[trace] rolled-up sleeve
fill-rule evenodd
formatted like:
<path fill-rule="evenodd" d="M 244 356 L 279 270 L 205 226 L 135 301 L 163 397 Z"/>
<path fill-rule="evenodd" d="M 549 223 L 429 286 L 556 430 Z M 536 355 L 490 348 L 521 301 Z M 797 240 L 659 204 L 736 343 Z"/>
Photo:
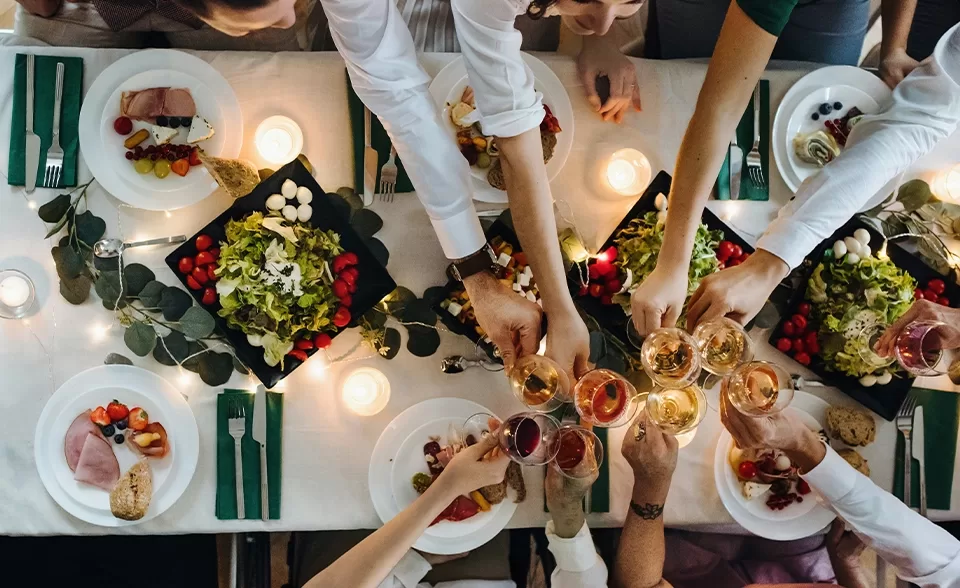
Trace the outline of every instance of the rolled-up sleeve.
<path fill-rule="evenodd" d="M 960 24 L 944 34 L 929 62 L 917 68 L 896 87 L 890 107 L 877 115 L 865 117 L 852 132 L 847 146 L 839 157 L 801 185 L 794 200 L 785 207 L 758 242 L 758 247 L 776 255 L 793 268 L 801 263 L 805 255 L 855 214 L 879 204 L 887 195 L 886 184 L 931 150 L 941 141 L 955 132 L 960 122 Z"/>
<path fill-rule="evenodd" d="M 439 113 L 428 92 L 430 78 L 419 64 L 410 34 L 398 11 L 394 0 L 322 0 L 333 40 L 346 62 L 354 89 L 367 107 L 380 118 L 396 149 L 437 234 L 445 255 L 451 259 L 463 258 L 482 248 L 485 240 L 473 203 L 468 164 L 459 151 L 450 132 L 442 124 Z"/>
<path fill-rule="evenodd" d="M 524 12 L 530 0 L 452 0 L 453 15 L 470 82 L 475 92 L 476 104 L 481 116 L 480 124 L 484 134 L 505 137 L 514 137 L 539 126 L 545 114 L 541 94 L 536 91 L 534 75 L 524 62 L 521 53 L 522 35 L 514 26 L 515 18 Z"/>

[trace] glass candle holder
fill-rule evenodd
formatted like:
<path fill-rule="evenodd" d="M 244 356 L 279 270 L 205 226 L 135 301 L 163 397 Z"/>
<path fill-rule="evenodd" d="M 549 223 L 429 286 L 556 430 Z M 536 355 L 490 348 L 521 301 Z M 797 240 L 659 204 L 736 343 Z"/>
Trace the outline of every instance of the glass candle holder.
<path fill-rule="evenodd" d="M 640 193 L 650 182 L 652 175 L 652 169 L 646 156 L 638 150 L 633 148 L 622 148 L 612 154 L 602 169 L 602 174 L 605 184 L 614 192 L 623 196 L 632 196 Z"/>
<path fill-rule="evenodd" d="M 342 399 L 346 407 L 351 411 L 360 416 L 371 416 L 380 412 L 388 403 L 390 396 L 390 382 L 382 372 L 372 367 L 361 367 L 348 374 L 342 385 Z"/>
<path fill-rule="evenodd" d="M 303 134 L 297 123 L 288 117 L 277 115 L 265 119 L 257 128 L 255 134 L 255 142 L 259 155 L 270 164 L 283 165 L 293 160 L 301 153 L 303 146 Z"/>
<path fill-rule="evenodd" d="M 0 270 L 0 318 L 11 319 L 19 319 L 25 317 L 34 305 L 36 296 L 35 287 L 31 279 L 21 271 L 12 269 Z"/>

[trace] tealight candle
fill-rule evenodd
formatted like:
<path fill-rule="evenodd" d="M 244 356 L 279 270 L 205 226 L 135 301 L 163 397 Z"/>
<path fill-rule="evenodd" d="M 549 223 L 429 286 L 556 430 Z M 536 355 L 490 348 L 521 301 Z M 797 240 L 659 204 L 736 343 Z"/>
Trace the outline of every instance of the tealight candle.
<path fill-rule="evenodd" d="M 361 416 L 371 416 L 380 412 L 388 403 L 390 396 L 390 385 L 385 375 L 380 371 L 371 367 L 361 367 L 348 374 L 342 384 L 342 399 L 346 407 L 353 412 Z"/>
<path fill-rule="evenodd" d="M 613 153 L 607 163 L 604 173 L 604 177 L 608 186 L 619 195 L 630 196 L 640 193 L 650 182 L 652 171 L 648 160 L 644 154 L 634 148 L 623 148 Z"/>
<path fill-rule="evenodd" d="M 299 126 L 290 118 L 278 115 L 267 118 L 258 126 L 255 135 L 255 142 L 259 153 L 269 163 L 280 165 L 288 163 L 297 157 L 303 148 L 303 135 Z"/>
<path fill-rule="evenodd" d="M 944 201 L 955 203 L 960 203 L 960 163 L 949 169 L 939 173 L 934 179 L 932 189 L 938 198 Z"/>
<path fill-rule="evenodd" d="M 0 318 L 21 318 L 26 315 L 33 303 L 35 292 L 34 287 L 29 277 L 17 270 L 2 270 L 0 274 Z"/>

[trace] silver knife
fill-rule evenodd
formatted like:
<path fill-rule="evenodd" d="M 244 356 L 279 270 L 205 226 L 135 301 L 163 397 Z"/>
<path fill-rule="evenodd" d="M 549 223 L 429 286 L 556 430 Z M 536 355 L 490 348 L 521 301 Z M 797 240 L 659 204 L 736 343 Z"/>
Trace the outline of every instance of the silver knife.
<path fill-rule="evenodd" d="M 917 460 L 919 467 L 919 488 L 920 492 L 919 507 L 919 514 L 925 517 L 927 512 L 927 500 L 925 478 L 924 426 L 923 413 L 923 406 L 919 404 L 916 408 L 914 415 L 914 423 L 912 437 L 912 449 L 913 457 Z"/>
<path fill-rule="evenodd" d="M 254 402 L 254 438 L 258 442 L 259 446 L 261 481 L 261 516 L 262 520 L 269 520 L 269 489 L 267 469 L 267 458 L 266 447 L 267 443 L 266 424 L 267 401 L 265 388 L 261 385 L 256 388 Z"/>
<path fill-rule="evenodd" d="M 730 195 L 730 200 L 738 200 L 741 182 L 743 159 L 743 153 L 737 142 L 737 137 L 735 132 L 729 149 L 730 173 L 729 181 Z"/>
<path fill-rule="evenodd" d="M 364 206 L 368 206 L 372 204 L 376 188 L 376 181 L 378 166 L 379 154 L 372 146 L 372 113 L 368 108 L 364 107 L 364 125 L 365 141 L 364 160 L 363 191 L 363 202 Z"/>
<path fill-rule="evenodd" d="M 34 105 L 35 95 L 34 91 L 35 77 L 35 57 L 32 53 L 27 55 L 26 90 L 25 143 L 25 186 L 27 193 L 31 193 L 35 190 L 38 170 L 41 145 L 39 136 L 34 133 Z"/>

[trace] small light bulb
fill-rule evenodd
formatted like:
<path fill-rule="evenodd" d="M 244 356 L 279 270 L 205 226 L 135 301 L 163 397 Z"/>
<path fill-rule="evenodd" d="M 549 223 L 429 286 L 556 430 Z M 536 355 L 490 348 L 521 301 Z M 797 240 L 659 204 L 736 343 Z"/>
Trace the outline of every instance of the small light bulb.
<path fill-rule="evenodd" d="M 170 211 L 165 211 L 165 214 L 166 218 L 172 218 L 173 215 L 172 214 Z"/>
<path fill-rule="evenodd" d="M 29 200 L 27 204 L 30 210 L 34 210 L 38 207 L 37 202 L 33 200 Z"/>

